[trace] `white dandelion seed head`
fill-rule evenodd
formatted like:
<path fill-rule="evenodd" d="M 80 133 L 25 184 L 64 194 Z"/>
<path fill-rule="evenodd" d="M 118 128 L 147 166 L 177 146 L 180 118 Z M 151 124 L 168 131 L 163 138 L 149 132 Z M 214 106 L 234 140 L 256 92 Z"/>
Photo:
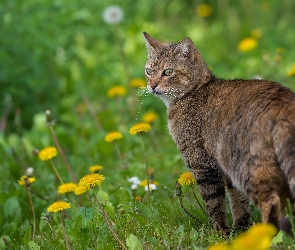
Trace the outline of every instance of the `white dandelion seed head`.
<path fill-rule="evenodd" d="M 141 182 L 139 178 L 136 176 L 132 177 L 127 180 L 133 184 L 136 184 L 137 185 Z"/>
<path fill-rule="evenodd" d="M 32 176 L 34 171 L 34 168 L 32 167 L 30 167 L 26 169 L 25 175 L 28 177 L 28 176 Z"/>
<path fill-rule="evenodd" d="M 121 7 L 117 6 L 113 5 L 115 6 L 111 6 L 105 9 L 103 13 L 103 18 L 106 23 L 111 24 L 115 24 L 121 22 L 124 16 L 124 13 Z"/>

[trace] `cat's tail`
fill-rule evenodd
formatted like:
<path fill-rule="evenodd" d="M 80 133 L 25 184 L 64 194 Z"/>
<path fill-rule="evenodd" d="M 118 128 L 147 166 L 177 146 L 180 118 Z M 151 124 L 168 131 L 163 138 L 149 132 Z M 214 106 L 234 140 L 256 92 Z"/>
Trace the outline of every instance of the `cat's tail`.
<path fill-rule="evenodd" d="M 294 202 L 295 200 L 295 127 L 292 123 L 287 120 L 284 120 L 279 122 L 273 131 L 274 135 L 273 139 L 275 152 L 277 156 L 277 159 L 288 183 L 291 194 Z"/>

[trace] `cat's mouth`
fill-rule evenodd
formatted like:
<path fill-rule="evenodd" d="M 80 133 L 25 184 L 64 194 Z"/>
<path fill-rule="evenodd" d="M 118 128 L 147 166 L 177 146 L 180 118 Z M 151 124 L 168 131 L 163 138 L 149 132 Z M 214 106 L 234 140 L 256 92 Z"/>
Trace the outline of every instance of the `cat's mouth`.
<path fill-rule="evenodd" d="M 154 95 L 162 95 L 162 94 L 159 90 L 153 89 L 152 92 Z"/>
<path fill-rule="evenodd" d="M 152 94 L 157 95 L 162 95 L 163 93 L 159 90 L 156 88 L 154 88 L 148 87 L 148 91 Z"/>

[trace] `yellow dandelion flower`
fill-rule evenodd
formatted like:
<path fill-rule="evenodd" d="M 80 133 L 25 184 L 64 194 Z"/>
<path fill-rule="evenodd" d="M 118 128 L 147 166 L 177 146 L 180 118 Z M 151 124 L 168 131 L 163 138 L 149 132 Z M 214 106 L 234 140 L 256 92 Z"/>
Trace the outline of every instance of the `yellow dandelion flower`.
<path fill-rule="evenodd" d="M 146 81 L 140 78 L 134 78 L 136 79 L 132 79 L 130 82 L 130 86 L 135 88 L 139 88 L 146 87 L 147 83 L 146 85 Z"/>
<path fill-rule="evenodd" d="M 98 172 L 103 169 L 103 166 L 99 165 L 93 165 L 95 166 L 90 166 L 89 169 L 91 173 L 95 173 Z"/>
<path fill-rule="evenodd" d="M 144 180 L 140 182 L 139 185 L 139 186 L 143 186 L 144 187 L 148 185 L 147 180 Z M 149 180 L 149 183 L 152 184 L 159 185 L 159 183 L 158 182 L 153 180 Z"/>
<path fill-rule="evenodd" d="M 150 111 L 150 112 L 145 113 L 142 118 L 143 122 L 148 123 L 153 123 L 158 117 L 158 115 L 154 112 Z"/>
<path fill-rule="evenodd" d="M 201 17 L 207 17 L 211 15 L 212 11 L 212 9 L 210 5 L 206 4 L 202 4 L 198 6 L 197 6 L 196 10 L 196 14 Z"/>
<path fill-rule="evenodd" d="M 96 185 L 100 185 L 104 180 L 106 178 L 102 175 L 96 174 L 89 174 L 85 176 L 79 181 L 79 186 L 85 186 L 87 190 L 88 190 L 96 186 Z"/>
<path fill-rule="evenodd" d="M 241 52 L 245 52 L 250 51 L 257 47 L 258 43 L 256 39 L 251 37 L 248 37 L 243 39 L 239 42 L 238 47 L 238 48 Z"/>
<path fill-rule="evenodd" d="M 35 181 L 35 178 L 33 177 L 29 177 L 28 179 L 28 177 L 24 175 L 20 177 L 20 180 L 18 180 L 18 184 L 21 186 L 29 185 Z"/>
<path fill-rule="evenodd" d="M 260 250 L 267 250 L 269 249 L 272 238 L 276 235 L 277 231 L 277 229 L 271 224 L 263 224 L 259 223 L 250 228 L 250 229 L 243 234 L 239 236 L 236 240 L 231 243 L 227 244 L 224 243 L 209 247 L 208 250 L 247 250 L 251 249 Z"/>
<path fill-rule="evenodd" d="M 271 224 L 263 224 L 259 223 L 252 227 L 246 232 L 237 238 L 232 244 L 232 249 L 247 250 L 251 249 L 260 250 L 265 250 L 269 249 L 272 238 L 276 235 L 277 231 L 277 229 Z"/>
<path fill-rule="evenodd" d="M 132 135 L 134 135 L 141 132 L 148 132 L 151 128 L 151 126 L 147 123 L 138 123 L 136 124 L 130 128 L 129 133 Z"/>
<path fill-rule="evenodd" d="M 196 181 L 194 177 L 191 172 L 183 172 L 185 173 L 181 174 L 178 180 L 179 184 L 183 186 L 184 185 L 192 185 L 196 183 Z"/>
<path fill-rule="evenodd" d="M 271 238 L 275 236 L 277 232 L 277 229 L 271 224 L 265 224 L 259 223 L 254 226 L 253 226 L 247 231 L 247 235 L 248 234 L 252 236 L 254 236 L 261 235 L 266 236 Z"/>
<path fill-rule="evenodd" d="M 74 193 L 76 195 L 80 195 L 85 193 L 89 190 L 85 187 L 87 186 L 80 186 L 78 185 L 75 190 Z"/>
<path fill-rule="evenodd" d="M 43 161 L 47 161 L 53 158 L 57 155 L 57 149 L 54 147 L 47 147 L 43 149 L 39 152 L 38 156 L 39 158 L 39 159 Z"/>
<path fill-rule="evenodd" d="M 52 203 L 47 209 L 48 212 L 53 213 L 65 210 L 66 209 L 71 208 L 71 207 L 70 203 L 69 203 L 62 201 L 59 201 Z"/>
<path fill-rule="evenodd" d="M 115 131 L 108 133 L 105 137 L 105 141 L 108 142 L 112 142 L 116 140 L 124 138 L 123 137 L 123 136 L 120 132 Z"/>
<path fill-rule="evenodd" d="M 126 90 L 123 86 L 117 85 L 118 86 L 114 86 L 109 89 L 107 93 L 107 94 L 109 98 L 113 98 L 117 96 L 122 96 L 126 95 Z"/>
<path fill-rule="evenodd" d="M 63 194 L 67 193 L 74 192 L 77 186 L 78 185 L 72 182 L 68 182 L 70 183 L 65 183 L 58 186 L 58 188 L 57 193 L 59 194 Z"/>
<path fill-rule="evenodd" d="M 295 64 L 293 64 L 292 67 L 287 73 L 288 76 L 295 76 Z"/>
<path fill-rule="evenodd" d="M 229 250 L 231 249 L 228 244 L 222 243 L 220 244 L 214 245 L 209 247 L 208 250 Z"/>

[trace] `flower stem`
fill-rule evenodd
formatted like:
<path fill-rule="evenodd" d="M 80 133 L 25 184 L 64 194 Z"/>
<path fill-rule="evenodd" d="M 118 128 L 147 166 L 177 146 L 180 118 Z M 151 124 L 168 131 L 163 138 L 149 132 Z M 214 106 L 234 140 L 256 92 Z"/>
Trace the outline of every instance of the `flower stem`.
<path fill-rule="evenodd" d="M 61 148 L 55 133 L 52 125 L 51 124 L 49 125 L 50 131 L 51 133 L 58 150 L 68 170 L 71 176 L 73 182 L 76 183 L 77 183 L 77 181 L 69 164 Z"/>
<path fill-rule="evenodd" d="M 32 240 L 36 239 L 35 238 L 36 226 L 36 221 L 34 208 L 31 195 L 30 190 L 30 189 L 26 184 L 26 190 L 28 199 L 30 203 L 32 213 L 33 221 L 33 227 Z"/>
<path fill-rule="evenodd" d="M 208 215 L 206 211 L 201 204 L 193 189 L 194 188 L 190 185 L 191 190 L 199 206 L 205 215 Z"/>
<path fill-rule="evenodd" d="M 122 242 L 118 237 L 111 224 L 108 218 L 108 216 L 106 212 L 104 210 L 99 199 L 97 194 L 94 195 L 97 201 L 97 203 L 102 214 L 106 222 L 109 229 L 118 243 L 121 245 L 122 249 L 126 249 L 125 245 Z"/>
<path fill-rule="evenodd" d="M 61 215 L 61 213 L 59 213 L 61 223 L 64 236 L 65 242 L 66 242 L 66 246 L 67 250 L 70 250 L 70 246 L 69 245 L 68 240 L 65 229 L 63 221 Z"/>
<path fill-rule="evenodd" d="M 64 184 L 64 182 L 58 172 L 51 159 L 48 161 L 47 161 L 49 166 L 51 166 L 57 177 L 61 183 L 62 184 Z"/>
<path fill-rule="evenodd" d="M 148 167 L 148 163 L 146 155 L 145 147 L 144 144 L 143 135 L 141 132 L 140 135 L 142 144 L 144 159 L 146 169 L 147 181 L 148 191 L 147 191 L 150 195 L 150 181 Z"/>
<path fill-rule="evenodd" d="M 189 215 L 189 216 L 193 218 L 197 221 L 200 222 L 200 220 L 187 211 L 183 205 L 182 201 L 182 197 L 180 196 L 179 198 L 180 204 L 185 213 Z"/>
<path fill-rule="evenodd" d="M 95 125 L 98 130 L 103 130 L 102 124 L 101 123 L 97 117 L 95 110 L 89 99 L 88 95 L 85 93 L 83 93 L 83 97 L 84 101 L 85 102 L 89 112 L 93 120 Z"/>
<path fill-rule="evenodd" d="M 121 162 L 121 166 L 124 167 L 124 164 L 122 156 L 119 148 L 117 143 L 116 142 L 115 140 L 113 143 L 117 154 Z"/>

